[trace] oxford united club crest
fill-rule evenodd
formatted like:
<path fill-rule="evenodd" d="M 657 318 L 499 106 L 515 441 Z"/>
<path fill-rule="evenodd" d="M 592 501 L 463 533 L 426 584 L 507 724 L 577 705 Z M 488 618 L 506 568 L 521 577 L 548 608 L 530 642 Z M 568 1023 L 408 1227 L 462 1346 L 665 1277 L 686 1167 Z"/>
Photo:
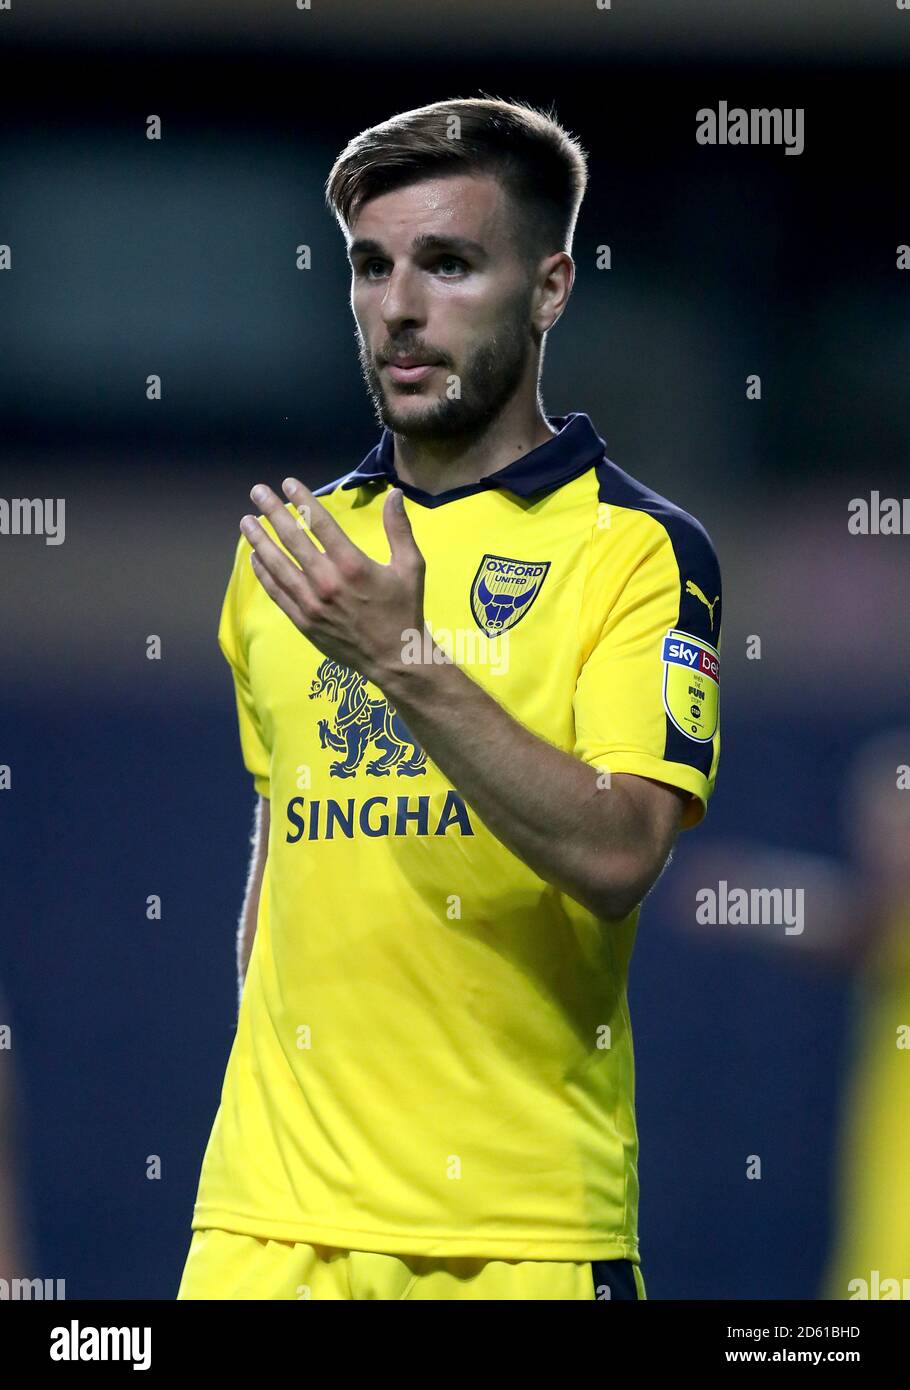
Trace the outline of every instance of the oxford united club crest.
<path fill-rule="evenodd" d="M 471 588 L 471 607 L 475 619 L 482 632 L 494 639 L 513 627 L 528 613 L 542 586 L 551 562 L 532 562 L 516 560 L 496 555 L 486 554 L 481 561 Z"/>

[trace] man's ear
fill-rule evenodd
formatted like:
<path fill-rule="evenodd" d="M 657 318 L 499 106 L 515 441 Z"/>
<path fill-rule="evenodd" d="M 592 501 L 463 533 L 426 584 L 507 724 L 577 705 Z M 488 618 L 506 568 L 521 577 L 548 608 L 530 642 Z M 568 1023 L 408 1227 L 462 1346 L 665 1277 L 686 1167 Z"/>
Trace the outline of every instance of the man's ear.
<path fill-rule="evenodd" d="M 548 332 L 560 318 L 565 308 L 574 283 L 575 267 L 572 258 L 565 252 L 558 252 L 546 257 L 539 263 L 532 320 L 539 335 Z"/>

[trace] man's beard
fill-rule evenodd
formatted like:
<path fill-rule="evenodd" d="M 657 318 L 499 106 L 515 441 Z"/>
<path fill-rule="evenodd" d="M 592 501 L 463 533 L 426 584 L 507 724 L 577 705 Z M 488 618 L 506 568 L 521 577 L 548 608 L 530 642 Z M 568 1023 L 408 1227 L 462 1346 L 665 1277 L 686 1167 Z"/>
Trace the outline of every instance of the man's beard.
<path fill-rule="evenodd" d="M 426 397 L 426 408 L 419 413 L 399 412 L 384 391 L 380 374 L 358 332 L 360 364 L 378 421 L 391 431 L 411 440 L 469 440 L 481 436 L 514 395 L 523 377 L 531 347 L 527 305 L 524 300 L 497 333 L 473 351 L 460 378 L 460 394 L 451 400 L 447 393 L 451 383 L 447 380 L 439 397 Z M 412 387 L 398 386 L 395 391 L 410 395 L 421 394 L 427 387 L 416 382 Z M 412 350 L 411 346 L 399 341 L 394 345 L 399 354 Z M 447 376 L 447 368 L 444 362 L 437 370 Z"/>

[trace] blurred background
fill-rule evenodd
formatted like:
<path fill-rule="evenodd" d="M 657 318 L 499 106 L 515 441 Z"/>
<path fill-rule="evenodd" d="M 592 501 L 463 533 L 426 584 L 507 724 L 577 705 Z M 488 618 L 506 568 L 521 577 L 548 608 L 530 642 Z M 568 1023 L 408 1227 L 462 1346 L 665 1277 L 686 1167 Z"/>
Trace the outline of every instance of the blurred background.
<path fill-rule="evenodd" d="M 0 14 L 0 245 L 11 249 L 0 283 L 0 498 L 65 498 L 65 543 L 0 534 L 0 760 L 12 773 L 0 800 L 0 1276 L 65 1279 L 67 1298 L 174 1298 L 186 1253 L 199 1166 L 216 1108 L 236 1018 L 234 939 L 248 859 L 254 793 L 240 758 L 230 677 L 214 635 L 249 487 L 295 473 L 313 486 L 348 472 L 378 439 L 357 363 L 343 243 L 322 197 L 334 155 L 360 128 L 427 101 L 486 93 L 550 105 L 590 152 L 590 186 L 577 229 L 575 296 L 547 345 L 543 393 L 548 414 L 587 411 L 618 465 L 701 517 L 717 545 L 725 581 L 723 747 L 716 795 L 704 826 L 687 836 L 643 911 L 629 991 L 636 1042 L 643 1268 L 650 1298 L 845 1298 L 848 1278 L 910 1278 L 910 1052 L 896 1042 L 910 1022 L 910 791 L 897 788 L 897 766 L 908 762 L 908 535 L 850 535 L 850 499 L 908 494 L 910 294 L 897 249 L 910 240 L 904 133 L 910 17 L 891 1 L 699 0 L 543 4 L 267 3 L 31 3 Z M 695 892 L 717 882 L 805 888 L 806 927 L 698 925 Z M 805 151 L 696 144 L 696 111 L 729 105 L 804 109 Z M 146 920 L 148 895 L 161 895 L 162 920 Z M 161 637 L 162 661 L 146 660 L 148 635 Z M 162 399 L 146 399 L 148 375 L 161 376 Z M 747 400 L 746 378 L 758 374 L 762 399 Z M 148 117 L 161 117 L 162 139 L 146 139 Z M 311 269 L 297 269 L 298 246 L 311 247 Z"/>

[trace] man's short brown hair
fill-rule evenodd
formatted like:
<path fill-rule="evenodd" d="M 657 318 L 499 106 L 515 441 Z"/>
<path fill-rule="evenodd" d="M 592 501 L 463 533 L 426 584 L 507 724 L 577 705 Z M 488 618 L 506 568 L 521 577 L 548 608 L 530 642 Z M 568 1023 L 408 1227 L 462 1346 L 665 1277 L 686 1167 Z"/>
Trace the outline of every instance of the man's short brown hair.
<path fill-rule="evenodd" d="M 358 134 L 338 156 L 326 184 L 326 201 L 344 228 L 348 229 L 366 202 L 377 196 L 431 177 L 489 174 L 497 178 L 520 210 L 521 225 L 516 228 L 516 239 L 525 254 L 535 259 L 556 251 L 570 251 L 578 212 L 587 184 L 587 158 L 580 144 L 551 115 L 524 103 L 485 97 L 446 100 L 404 112 Z"/>

